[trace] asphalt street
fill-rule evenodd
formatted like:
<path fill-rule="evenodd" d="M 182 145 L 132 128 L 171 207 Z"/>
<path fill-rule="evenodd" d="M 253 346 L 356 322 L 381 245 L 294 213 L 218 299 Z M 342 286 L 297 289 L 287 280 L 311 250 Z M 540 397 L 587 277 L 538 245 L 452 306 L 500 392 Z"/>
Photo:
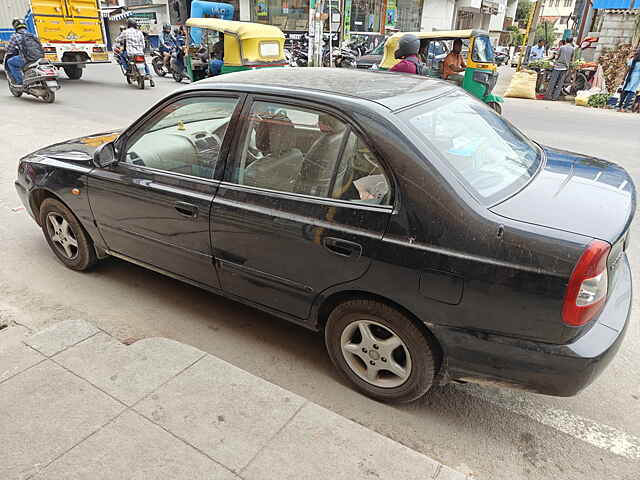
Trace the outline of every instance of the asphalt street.
<path fill-rule="evenodd" d="M 22 208 L 13 186 L 18 158 L 35 149 L 57 141 L 127 126 L 160 98 L 179 87 L 172 79 L 156 79 L 157 88 L 141 91 L 128 86 L 115 65 L 98 65 L 87 68 L 82 81 L 63 80 L 56 104 L 48 105 L 32 98 L 13 99 L 5 86 L 4 74 L 0 74 L 0 111 L 2 122 L 0 142 L 0 320 L 16 321 L 35 330 L 65 319 L 86 319 L 124 341 L 159 335 L 190 344 L 283 387 L 478 479 L 613 479 L 636 480 L 640 477 L 640 316 L 637 300 L 625 341 L 613 362 L 594 384 L 574 398 L 556 398 L 486 386 L 456 385 L 435 388 L 419 402 L 404 406 L 388 406 L 371 401 L 350 389 L 337 375 L 325 353 L 321 336 L 273 317 L 174 280 L 115 259 L 106 260 L 90 273 L 75 273 L 60 264 L 49 249 L 39 229 Z M 640 178 L 640 116 L 581 108 L 565 103 L 507 99 L 503 115 L 538 142 L 616 161 L 626 167 L 636 179 Z M 637 279 L 640 262 L 640 241 L 632 242 L 629 254 Z M 637 221 L 631 238 L 640 239 Z"/>

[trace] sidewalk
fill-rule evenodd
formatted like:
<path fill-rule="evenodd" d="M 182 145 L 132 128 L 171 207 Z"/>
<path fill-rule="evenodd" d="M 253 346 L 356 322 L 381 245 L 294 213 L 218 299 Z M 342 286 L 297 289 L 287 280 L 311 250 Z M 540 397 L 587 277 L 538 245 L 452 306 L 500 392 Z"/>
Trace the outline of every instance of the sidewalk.
<path fill-rule="evenodd" d="M 427 457 L 285 390 L 192 347 L 162 338 L 144 339 L 127 346 L 86 322 L 69 320 L 30 337 L 10 327 L 0 331 L 0 474 L 2 480 L 25 479 L 43 480 L 64 479 L 122 479 L 177 480 L 181 479 L 246 480 L 324 479 L 463 480 L 463 475 Z"/>

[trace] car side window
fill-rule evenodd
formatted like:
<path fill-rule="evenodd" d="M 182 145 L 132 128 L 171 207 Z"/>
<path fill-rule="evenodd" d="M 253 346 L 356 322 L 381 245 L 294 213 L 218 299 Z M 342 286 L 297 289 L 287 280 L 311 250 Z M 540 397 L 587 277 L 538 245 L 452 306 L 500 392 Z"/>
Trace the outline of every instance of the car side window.
<path fill-rule="evenodd" d="M 364 142 L 355 133 L 351 132 L 348 139 L 338 167 L 332 192 L 332 198 L 346 200 L 352 202 L 379 205 L 391 205 L 391 189 L 389 179 L 373 154 Z"/>
<path fill-rule="evenodd" d="M 238 98 L 218 97 L 186 97 L 178 100 L 166 106 L 151 119 L 130 138 L 127 143 L 124 162 L 131 164 L 208 179 L 212 178 L 229 122 L 238 103 Z"/>
<path fill-rule="evenodd" d="M 231 169 L 230 181 L 238 184 L 290 193 L 297 193 L 319 197 L 368 203 L 385 204 L 390 196 L 388 182 L 381 168 L 369 150 L 348 125 L 332 115 L 300 107 L 295 107 L 268 102 L 255 102 L 249 116 L 248 125 L 241 143 L 241 151 Z"/>

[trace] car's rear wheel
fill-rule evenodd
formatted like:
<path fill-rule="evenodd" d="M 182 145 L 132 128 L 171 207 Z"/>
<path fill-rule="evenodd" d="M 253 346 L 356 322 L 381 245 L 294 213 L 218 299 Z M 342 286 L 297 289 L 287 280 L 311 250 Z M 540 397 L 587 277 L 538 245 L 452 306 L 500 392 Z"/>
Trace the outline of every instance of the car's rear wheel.
<path fill-rule="evenodd" d="M 339 370 L 358 390 L 375 399 L 386 402 L 409 402 L 418 398 L 425 394 L 433 384 L 438 362 L 437 349 L 433 340 L 426 335 L 403 313 L 383 303 L 371 300 L 353 300 L 339 304 L 330 314 L 325 330 L 325 342 L 331 360 Z"/>
<path fill-rule="evenodd" d="M 82 271 L 91 267 L 98 261 L 92 242 L 75 216 L 62 202 L 52 198 L 47 198 L 42 203 L 40 210 L 40 223 L 46 239 L 50 247 L 63 264 L 73 270 Z"/>

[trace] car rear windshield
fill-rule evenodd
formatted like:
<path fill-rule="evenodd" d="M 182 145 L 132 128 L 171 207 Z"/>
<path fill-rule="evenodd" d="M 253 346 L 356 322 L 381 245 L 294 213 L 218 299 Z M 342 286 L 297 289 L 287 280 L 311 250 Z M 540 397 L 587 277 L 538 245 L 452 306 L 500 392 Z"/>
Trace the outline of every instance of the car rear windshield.
<path fill-rule="evenodd" d="M 539 148 L 501 117 L 479 101 L 463 93 L 456 93 L 403 110 L 400 115 L 422 139 L 434 148 L 450 166 L 454 172 L 476 195 L 484 204 L 494 204 L 518 191 L 536 174 L 540 163 L 540 153 Z"/>

